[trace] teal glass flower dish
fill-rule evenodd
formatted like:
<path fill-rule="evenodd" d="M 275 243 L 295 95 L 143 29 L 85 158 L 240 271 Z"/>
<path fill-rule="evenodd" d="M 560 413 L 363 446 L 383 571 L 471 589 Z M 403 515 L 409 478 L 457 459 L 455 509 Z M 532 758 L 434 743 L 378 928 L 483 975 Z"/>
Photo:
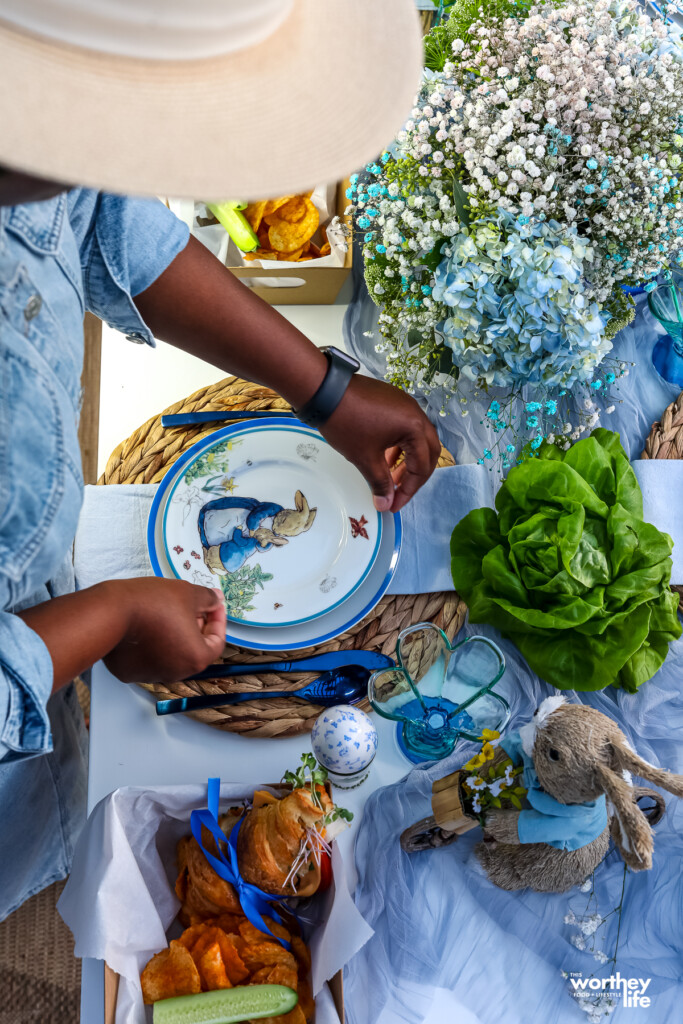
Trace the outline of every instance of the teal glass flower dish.
<path fill-rule="evenodd" d="M 659 338 L 653 350 L 652 362 L 662 378 L 673 384 L 683 388 L 683 272 L 675 267 L 665 271 L 663 281 L 648 294 L 648 304 L 650 311 L 666 330 L 667 334 Z"/>
<path fill-rule="evenodd" d="M 401 632 L 397 642 L 397 667 L 374 672 L 369 681 L 368 696 L 374 710 L 383 717 L 397 722 L 397 739 L 402 753 L 413 763 L 442 759 L 450 754 L 460 738 L 476 741 L 484 729 L 502 730 L 510 717 L 509 704 L 492 689 L 502 678 L 505 668 L 504 656 L 496 644 L 484 637 L 472 636 L 452 646 L 444 632 L 432 623 L 420 623 Z"/>

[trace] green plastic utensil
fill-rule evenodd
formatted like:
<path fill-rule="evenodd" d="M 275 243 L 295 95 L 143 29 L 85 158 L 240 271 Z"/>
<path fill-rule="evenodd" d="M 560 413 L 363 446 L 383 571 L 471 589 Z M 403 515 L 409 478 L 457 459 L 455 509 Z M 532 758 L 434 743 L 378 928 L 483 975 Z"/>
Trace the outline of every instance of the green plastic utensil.
<path fill-rule="evenodd" d="M 219 203 L 207 203 L 207 208 L 223 226 L 237 246 L 244 252 L 251 252 L 260 246 L 259 240 L 248 221 L 241 211 L 247 207 L 247 203 L 239 201 L 226 201 Z"/>

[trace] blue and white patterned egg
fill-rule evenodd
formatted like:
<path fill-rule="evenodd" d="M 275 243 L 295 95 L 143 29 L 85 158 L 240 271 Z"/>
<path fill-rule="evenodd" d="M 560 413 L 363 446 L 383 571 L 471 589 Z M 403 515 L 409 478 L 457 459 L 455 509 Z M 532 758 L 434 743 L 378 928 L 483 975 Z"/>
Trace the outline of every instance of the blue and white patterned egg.
<path fill-rule="evenodd" d="M 369 766 L 376 754 L 378 738 L 376 729 L 368 715 L 358 708 L 348 705 L 340 705 L 329 709 L 320 714 L 315 723 L 311 734 L 312 750 L 320 764 L 332 772 L 343 774 L 349 774 L 361 771 Z"/>

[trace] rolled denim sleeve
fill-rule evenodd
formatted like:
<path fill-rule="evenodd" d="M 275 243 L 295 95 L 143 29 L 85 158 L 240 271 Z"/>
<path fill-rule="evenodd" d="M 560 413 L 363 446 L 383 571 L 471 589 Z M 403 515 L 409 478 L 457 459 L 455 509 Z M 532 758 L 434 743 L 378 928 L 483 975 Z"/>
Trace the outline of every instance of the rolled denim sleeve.
<path fill-rule="evenodd" d="M 0 764 L 43 754 L 52 750 L 50 724 L 46 708 L 53 686 L 53 665 L 48 649 L 41 638 L 18 615 L 0 611 Z"/>
<path fill-rule="evenodd" d="M 133 297 L 146 290 L 164 271 L 188 243 L 189 229 L 160 200 L 123 197 L 104 193 L 82 192 L 78 196 L 72 224 L 79 222 L 79 206 L 95 203 L 81 245 L 84 287 L 86 306 L 112 327 L 122 332 L 132 341 L 154 345 L 154 338 L 134 304 Z"/>

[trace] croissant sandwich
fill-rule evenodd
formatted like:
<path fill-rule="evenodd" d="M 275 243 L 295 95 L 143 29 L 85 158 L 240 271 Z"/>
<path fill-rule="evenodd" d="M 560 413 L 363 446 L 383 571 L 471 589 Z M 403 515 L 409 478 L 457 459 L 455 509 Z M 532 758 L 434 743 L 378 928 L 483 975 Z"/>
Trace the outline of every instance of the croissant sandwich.
<path fill-rule="evenodd" d="M 299 785 L 281 799 L 266 791 L 256 791 L 251 809 L 235 809 L 219 818 L 219 824 L 226 837 L 242 816 L 243 820 L 237 839 L 237 855 L 239 870 L 244 880 L 273 895 L 308 897 L 317 891 L 321 882 L 321 852 L 325 847 L 326 823 L 335 815 L 351 816 L 335 807 L 324 786 L 311 779 L 309 785 Z M 175 888 L 182 905 L 180 920 L 185 926 L 225 913 L 242 913 L 235 888 L 216 874 L 193 836 L 186 836 L 179 841 L 177 849 L 179 872 Z M 205 828 L 202 837 L 206 850 L 216 855 L 216 842 Z"/>

